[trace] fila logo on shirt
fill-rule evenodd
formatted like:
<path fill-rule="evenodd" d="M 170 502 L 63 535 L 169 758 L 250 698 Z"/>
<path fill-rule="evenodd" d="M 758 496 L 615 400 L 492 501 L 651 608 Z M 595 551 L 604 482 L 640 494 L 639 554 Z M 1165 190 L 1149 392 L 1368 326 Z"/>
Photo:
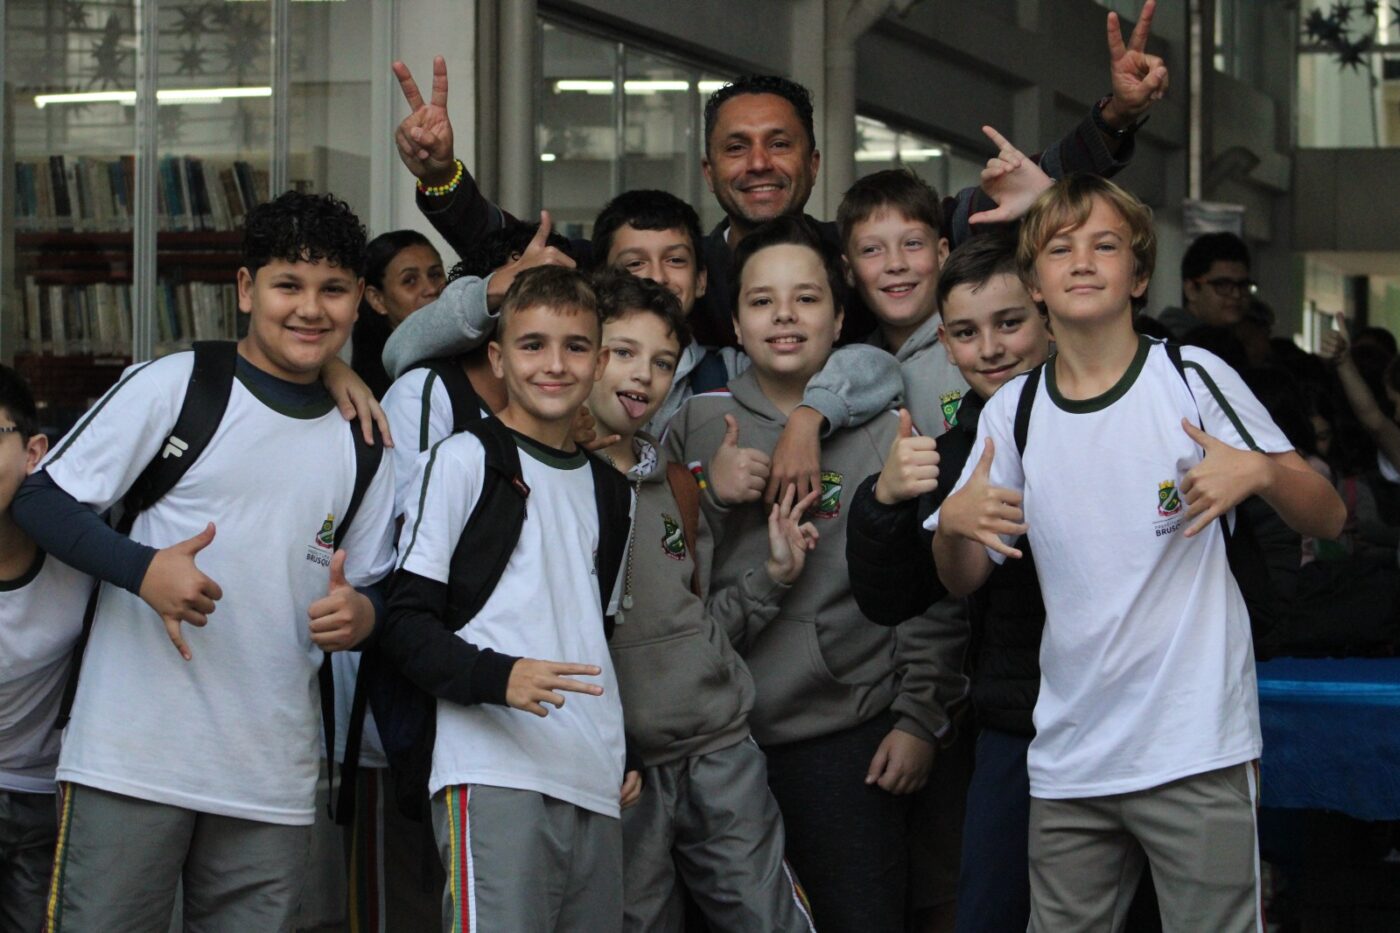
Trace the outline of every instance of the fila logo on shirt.
<path fill-rule="evenodd" d="M 321 566 L 329 566 L 334 546 L 335 534 L 335 518 L 333 513 L 328 513 L 320 528 L 306 549 L 306 560 L 310 561 Z"/>
<path fill-rule="evenodd" d="M 1183 507 L 1175 480 L 1164 480 L 1158 484 L 1157 490 L 1156 509 L 1159 519 L 1154 522 L 1156 536 L 1161 537 L 1170 535 L 1177 531 L 1181 524 L 1179 516 Z"/>
<path fill-rule="evenodd" d="M 173 435 L 169 436 L 161 454 L 161 458 L 164 459 L 171 457 L 180 458 L 188 448 L 188 443 Z"/>

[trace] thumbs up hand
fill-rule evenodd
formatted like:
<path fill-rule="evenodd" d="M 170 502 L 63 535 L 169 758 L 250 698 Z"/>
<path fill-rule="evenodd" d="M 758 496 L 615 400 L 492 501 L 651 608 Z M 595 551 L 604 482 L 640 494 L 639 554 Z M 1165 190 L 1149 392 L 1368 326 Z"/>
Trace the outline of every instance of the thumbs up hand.
<path fill-rule="evenodd" d="M 899 412 L 899 428 L 875 487 L 875 497 L 881 504 L 891 505 L 917 497 L 937 489 L 939 472 L 939 456 L 934 438 L 916 434 L 909 410 L 901 408 Z"/>
<path fill-rule="evenodd" d="M 1188 472 L 1178 488 L 1187 507 L 1186 517 L 1195 520 L 1184 533 L 1186 537 L 1193 537 L 1246 498 L 1262 490 L 1268 484 L 1270 464 L 1267 454 L 1236 448 L 1210 435 L 1192 422 L 1182 419 L 1184 431 L 1204 450 L 1204 458 Z"/>
<path fill-rule="evenodd" d="M 312 641 L 324 651 L 329 652 L 351 649 L 371 633 L 375 623 L 375 611 L 373 603 L 350 585 L 344 574 L 346 555 L 345 550 L 337 550 L 331 560 L 327 595 L 312 603 L 308 611 Z"/>
<path fill-rule="evenodd" d="M 191 660 L 192 654 L 182 636 L 181 622 L 201 627 L 207 624 L 207 616 L 214 612 L 216 601 L 222 598 L 222 591 L 219 585 L 200 571 L 195 562 L 195 556 L 212 542 L 215 536 L 215 525 L 211 522 L 197 535 L 171 546 L 158 550 L 147 569 L 139 590 L 140 597 L 161 617 L 171 641 L 185 660 Z"/>
<path fill-rule="evenodd" d="M 1021 507 L 1022 497 L 1019 492 L 991 485 L 990 472 L 994 457 L 994 443 L 989 437 L 974 472 L 965 485 L 947 498 L 941 507 L 938 528 L 939 532 L 976 541 L 991 549 L 1008 557 L 1020 558 L 1023 552 L 1006 544 L 1000 536 L 1005 535 L 1017 538 L 1028 530 Z"/>
<path fill-rule="evenodd" d="M 724 417 L 727 429 L 720 446 L 711 459 L 708 474 L 712 494 L 721 504 L 731 505 L 756 501 L 763 495 L 771 468 L 770 457 L 761 451 L 739 446 L 739 428 L 737 420 L 727 413 Z"/>

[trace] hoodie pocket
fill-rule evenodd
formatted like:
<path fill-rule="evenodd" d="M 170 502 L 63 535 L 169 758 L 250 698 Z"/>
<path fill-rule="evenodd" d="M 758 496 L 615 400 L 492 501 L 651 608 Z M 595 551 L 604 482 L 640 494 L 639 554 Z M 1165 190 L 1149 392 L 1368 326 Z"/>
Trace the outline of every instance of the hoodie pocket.
<path fill-rule="evenodd" d="M 727 729 L 741 716 L 744 693 L 731 668 L 697 628 L 613 647 L 612 654 L 620 692 L 627 732 L 646 749 L 662 750 L 673 744 Z"/>

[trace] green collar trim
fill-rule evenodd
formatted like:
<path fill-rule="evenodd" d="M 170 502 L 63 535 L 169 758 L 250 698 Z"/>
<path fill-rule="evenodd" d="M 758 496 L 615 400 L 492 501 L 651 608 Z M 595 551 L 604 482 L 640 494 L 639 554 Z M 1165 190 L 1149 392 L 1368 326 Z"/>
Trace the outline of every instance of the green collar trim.
<path fill-rule="evenodd" d="M 1067 399 L 1059 391 L 1056 378 L 1055 356 L 1048 359 L 1045 369 L 1046 389 L 1054 404 L 1063 411 L 1074 414 L 1092 413 L 1105 409 L 1124 396 L 1136 381 L 1144 365 L 1153 342 L 1140 334 L 1136 353 L 1128 368 L 1115 384 L 1102 394 L 1086 399 Z"/>
<path fill-rule="evenodd" d="M 535 460 L 555 469 L 568 470 L 576 469 L 586 465 L 587 459 L 580 447 L 571 452 L 552 448 L 524 434 L 508 428 L 520 450 Z"/>

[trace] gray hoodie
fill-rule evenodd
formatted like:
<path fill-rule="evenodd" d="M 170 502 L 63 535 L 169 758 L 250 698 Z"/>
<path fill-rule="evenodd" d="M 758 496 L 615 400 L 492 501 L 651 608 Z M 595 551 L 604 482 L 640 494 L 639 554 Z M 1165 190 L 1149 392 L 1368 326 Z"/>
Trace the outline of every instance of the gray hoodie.
<path fill-rule="evenodd" d="M 637 485 L 637 505 L 624 571 L 624 608 L 618 614 L 610 649 L 617 675 L 629 740 L 648 767 L 729 747 L 749 736 L 748 717 L 754 701 L 754 681 L 730 641 L 741 639 L 748 626 L 762 628 L 777 614 L 780 601 L 789 588 L 771 581 L 761 565 L 744 573 L 735 585 L 713 591 L 710 586 L 712 539 L 702 512 L 693 554 L 685 542 L 682 516 L 667 479 L 666 459 L 648 439 L 638 436 L 639 464 L 626 475 Z M 704 601 L 690 590 L 697 559 L 700 567 L 699 590 L 708 596 Z"/>
<path fill-rule="evenodd" d="M 395 379 L 420 360 L 463 353 L 480 345 L 494 332 L 497 316 L 488 309 L 487 280 L 468 276 L 450 282 L 437 299 L 406 318 L 393 332 L 383 351 L 385 370 Z M 903 381 L 897 363 L 887 352 L 871 346 L 850 346 L 834 351 L 825 368 L 810 382 L 802 404 L 823 414 L 829 433 L 863 421 L 901 402 Z M 689 377 L 707 351 L 693 342 L 684 348 L 670 392 L 645 429 L 657 436 L 692 393 Z M 721 348 L 720 353 L 730 380 L 748 369 L 748 357 L 735 348 Z"/>
<path fill-rule="evenodd" d="M 845 527 L 850 501 L 863 478 L 879 470 L 897 430 L 897 418 L 885 413 L 864 424 L 832 433 L 821 445 L 823 494 L 811 514 L 821 536 L 801 576 L 783 599 L 776 617 L 763 628 L 751 625 L 738 645 L 758 688 L 750 725 L 759 743 L 783 743 L 829 734 L 860 724 L 891 708 L 898 728 L 932 742 L 951 734 L 948 707 L 961 701 L 968 691 L 964 667 L 966 628 L 924 614 L 894 629 L 874 625 L 863 617 L 852 596 L 845 556 Z M 762 392 L 751 370 L 733 381 L 728 390 L 694 396 L 673 420 L 663 444 L 669 454 L 702 470 L 726 432 L 725 414 L 736 417 L 744 445 L 771 452 L 787 420 Z M 726 509 L 702 495 L 703 508 L 716 538 L 712 586 L 733 587 L 767 559 L 768 547 L 766 512 L 760 503 Z"/>
<path fill-rule="evenodd" d="M 956 421 L 956 411 L 962 397 L 969 389 L 968 383 L 950 359 L 938 338 L 941 316 L 935 313 L 907 338 L 895 355 L 903 377 L 904 405 L 910 412 L 914 424 L 920 434 L 935 438 L 943 434 Z M 888 352 L 889 346 L 878 328 L 867 341 L 869 345 Z"/>

